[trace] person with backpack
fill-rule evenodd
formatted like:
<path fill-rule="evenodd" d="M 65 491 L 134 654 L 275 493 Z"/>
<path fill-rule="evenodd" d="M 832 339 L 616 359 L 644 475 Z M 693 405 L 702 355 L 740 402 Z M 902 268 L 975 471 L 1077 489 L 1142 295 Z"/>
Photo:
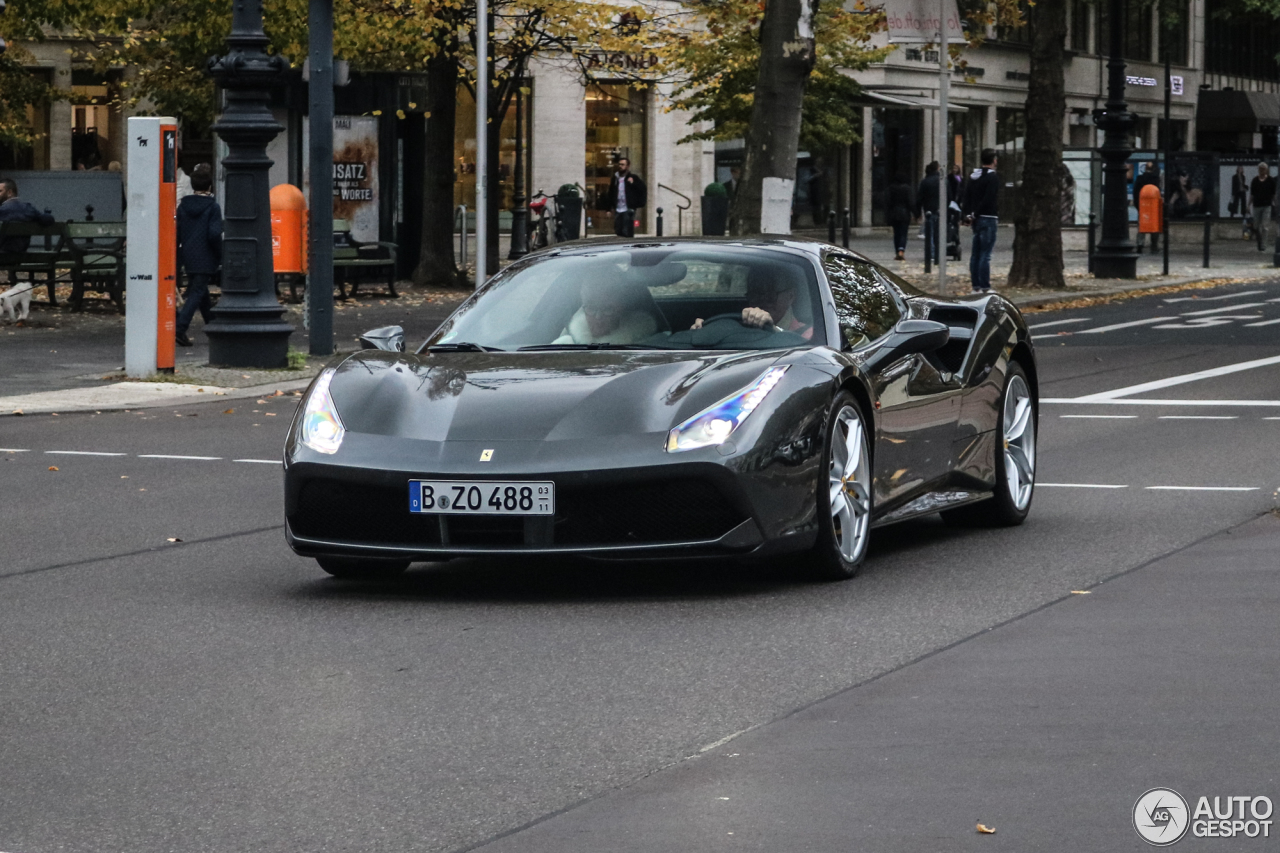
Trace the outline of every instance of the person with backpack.
<path fill-rule="evenodd" d="M 196 312 L 200 312 L 203 322 L 207 325 L 212 319 L 212 305 L 209 288 L 220 267 L 223 225 L 220 208 L 212 194 L 212 168 L 207 164 L 198 164 L 191 173 L 192 194 L 183 198 L 176 211 L 176 225 L 179 266 L 186 272 L 187 284 L 182 305 L 176 320 L 176 343 L 181 346 L 193 346 L 187 332 Z"/>

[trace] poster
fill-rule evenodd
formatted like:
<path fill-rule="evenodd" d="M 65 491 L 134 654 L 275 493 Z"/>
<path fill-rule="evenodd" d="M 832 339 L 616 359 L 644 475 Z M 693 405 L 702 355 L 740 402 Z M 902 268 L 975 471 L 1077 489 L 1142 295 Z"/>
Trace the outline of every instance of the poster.
<path fill-rule="evenodd" d="M 1218 162 L 1218 206 L 1217 215 L 1221 218 L 1230 218 L 1241 219 L 1251 215 L 1249 192 L 1250 183 L 1258 176 L 1258 164 L 1268 162 L 1264 156 L 1242 156 L 1220 155 Z M 1271 177 L 1275 178 L 1277 174 L 1277 164 L 1271 161 L 1268 165 L 1268 171 Z"/>
<path fill-rule="evenodd" d="M 948 43 L 961 44 L 967 43 L 962 31 L 962 27 L 955 0 L 886 0 L 883 4 L 890 43 L 919 43 L 936 44 L 940 37 L 940 11 L 944 2 L 946 7 Z"/>
<path fill-rule="evenodd" d="M 333 217 L 348 222 L 352 238 L 361 242 L 377 242 L 380 237 L 378 163 L 378 118 L 373 116 L 335 116 L 333 128 Z M 304 191 L 310 199 L 308 132 L 304 123 L 303 158 Z"/>
<path fill-rule="evenodd" d="M 1064 173 L 1066 183 L 1063 188 L 1063 208 L 1062 225 L 1087 225 L 1092 208 L 1092 160 L 1065 160 L 1066 169 Z"/>

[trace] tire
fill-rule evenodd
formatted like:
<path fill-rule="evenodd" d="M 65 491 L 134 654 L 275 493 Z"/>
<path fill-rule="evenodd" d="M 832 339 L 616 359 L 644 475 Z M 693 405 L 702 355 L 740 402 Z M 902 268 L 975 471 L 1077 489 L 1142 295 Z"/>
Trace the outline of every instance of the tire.
<path fill-rule="evenodd" d="M 410 566 L 410 560 L 375 560 L 325 557 L 316 559 L 321 569 L 336 578 L 347 580 L 385 580 L 399 576 Z"/>
<path fill-rule="evenodd" d="M 1010 362 L 1001 399 L 1001 413 L 997 427 L 997 450 L 995 462 L 995 485 L 992 498 L 940 513 L 946 522 L 958 525 L 994 527 L 1021 525 L 1028 514 L 1034 492 L 1036 453 L 1037 404 L 1031 394 L 1025 371 L 1018 362 Z M 1007 437 L 1011 430 L 1016 433 L 1011 440 Z"/>
<path fill-rule="evenodd" d="M 853 396 L 842 391 L 833 402 L 826 429 L 821 471 L 816 496 L 819 524 L 819 535 L 808 562 L 809 573 L 816 579 L 830 581 L 850 579 L 856 575 L 865 556 L 869 539 L 870 521 L 873 504 L 870 443 L 865 419 Z M 856 458 L 850 455 L 856 450 Z"/>

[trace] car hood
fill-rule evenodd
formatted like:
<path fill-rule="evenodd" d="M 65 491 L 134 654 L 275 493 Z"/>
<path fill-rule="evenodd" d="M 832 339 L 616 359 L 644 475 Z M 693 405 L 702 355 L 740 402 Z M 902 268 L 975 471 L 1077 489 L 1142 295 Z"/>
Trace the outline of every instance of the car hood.
<path fill-rule="evenodd" d="M 504 441 L 559 440 L 663 432 L 751 383 L 785 353 L 774 351 L 708 354 L 656 351 L 407 354 L 367 351 L 352 356 L 338 366 L 330 392 L 347 431 L 426 440 Z"/>

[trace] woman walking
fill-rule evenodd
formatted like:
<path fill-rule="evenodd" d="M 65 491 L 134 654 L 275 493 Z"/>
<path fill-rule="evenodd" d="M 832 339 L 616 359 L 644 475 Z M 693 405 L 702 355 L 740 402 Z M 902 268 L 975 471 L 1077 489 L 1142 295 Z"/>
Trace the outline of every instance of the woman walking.
<path fill-rule="evenodd" d="M 905 253 L 907 245 L 909 227 L 911 222 L 913 205 L 911 188 L 903 175 L 897 174 L 888 190 L 888 220 L 893 229 L 895 260 L 905 260 Z"/>

